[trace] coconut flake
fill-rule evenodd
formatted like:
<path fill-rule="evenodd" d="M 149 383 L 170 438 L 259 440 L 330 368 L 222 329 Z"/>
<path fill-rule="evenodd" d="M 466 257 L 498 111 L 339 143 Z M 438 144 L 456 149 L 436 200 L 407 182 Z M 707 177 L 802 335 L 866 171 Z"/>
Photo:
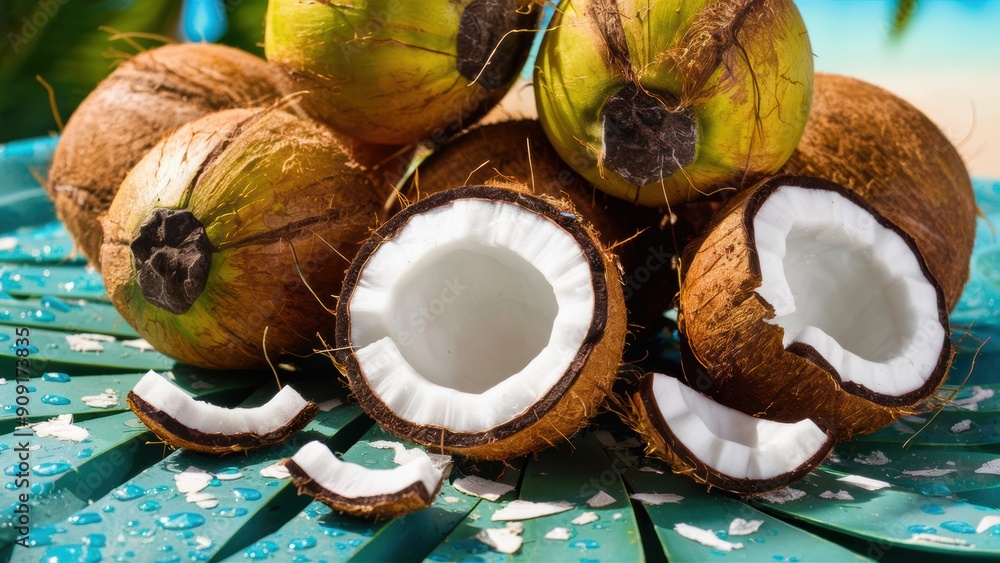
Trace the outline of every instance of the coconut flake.
<path fill-rule="evenodd" d="M 933 468 L 935 469 L 915 470 L 904 470 L 903 474 L 915 477 L 938 477 L 956 472 L 956 469 L 941 469 Z"/>
<path fill-rule="evenodd" d="M 193 382 L 190 386 L 192 390 L 203 390 L 212 389 L 216 387 L 215 385 L 200 379 Z"/>
<path fill-rule="evenodd" d="M 579 516 L 571 521 L 571 524 L 578 525 L 586 525 L 597 521 L 601 518 L 594 512 L 584 512 Z"/>
<path fill-rule="evenodd" d="M 6 378 L 0 378 L 0 385 L 6 385 L 8 382 Z"/>
<path fill-rule="evenodd" d="M 728 552 L 744 548 L 743 544 L 730 542 L 720 539 L 713 531 L 700 528 L 683 523 L 676 523 L 673 530 L 685 538 L 720 551 Z"/>
<path fill-rule="evenodd" d="M 61 440 L 77 442 L 82 442 L 90 437 L 89 431 L 84 427 L 73 425 L 73 414 L 63 414 L 46 421 L 30 424 L 26 427 L 32 428 L 39 438 L 53 437 Z"/>
<path fill-rule="evenodd" d="M 117 391 L 109 388 L 104 390 L 104 392 L 98 395 L 88 396 L 82 397 L 81 401 L 93 408 L 98 408 L 105 409 L 114 407 L 119 404 L 119 399 Z"/>
<path fill-rule="evenodd" d="M 853 496 L 847 491 L 841 490 L 835 493 L 829 490 L 827 490 L 820 494 L 820 498 L 826 499 L 848 501 L 855 500 Z"/>
<path fill-rule="evenodd" d="M 103 340 L 92 338 L 99 335 L 87 334 L 77 334 L 75 335 L 66 335 L 65 338 L 69 346 L 71 351 L 78 352 L 90 352 L 99 353 L 104 351 Z M 111 338 L 112 342 L 115 339 Z"/>
<path fill-rule="evenodd" d="M 902 418 L 902 420 L 909 422 L 918 424 L 922 424 L 927 422 L 926 418 L 914 415 L 910 415 Z"/>
<path fill-rule="evenodd" d="M 289 472 L 283 461 L 282 462 L 278 462 L 263 468 L 260 471 L 261 476 L 266 478 L 281 479 L 287 479 L 291 477 Z"/>
<path fill-rule="evenodd" d="M 515 489 L 515 487 L 493 481 L 474 475 L 470 475 L 454 481 L 453 486 L 459 491 L 469 495 L 485 499 L 491 501 L 496 501 L 505 494 Z"/>
<path fill-rule="evenodd" d="M 547 539 L 561 541 L 565 541 L 571 539 L 571 534 L 569 529 L 564 527 L 556 527 L 546 533 L 544 537 Z"/>
<path fill-rule="evenodd" d="M 328 412 L 333 409 L 343 404 L 342 400 L 335 398 L 323 402 L 319 404 L 319 410 L 322 412 Z"/>
<path fill-rule="evenodd" d="M 892 428 L 899 432 L 903 434 L 915 434 L 916 432 L 915 430 L 901 421 L 896 420 L 891 424 Z"/>
<path fill-rule="evenodd" d="M 968 546 L 968 542 L 966 540 L 937 535 L 938 534 L 918 533 L 911 536 L 910 540 L 919 542 L 940 544 L 958 546 Z"/>
<path fill-rule="evenodd" d="M 123 346 L 132 348 L 137 349 L 141 352 L 155 351 L 155 349 L 147 340 L 140 338 L 138 339 L 127 340 L 120 342 Z"/>
<path fill-rule="evenodd" d="M 477 540 L 485 544 L 495 551 L 507 554 L 512 554 L 517 552 L 523 543 L 523 539 L 520 534 L 523 532 L 523 525 L 518 522 L 510 522 L 503 528 L 487 528 L 482 530 L 475 536 Z"/>
<path fill-rule="evenodd" d="M 787 502 L 798 500 L 806 496 L 806 492 L 789 487 L 780 489 L 758 496 L 757 499 L 773 504 L 783 504 Z"/>
<path fill-rule="evenodd" d="M 859 456 L 854 458 L 855 462 L 865 465 L 880 466 L 890 463 L 890 459 L 881 451 L 877 450 L 866 456 Z"/>
<path fill-rule="evenodd" d="M 679 495 L 667 493 L 636 493 L 629 495 L 631 499 L 638 501 L 643 504 L 652 506 L 656 506 L 668 503 L 680 503 L 684 497 Z"/>
<path fill-rule="evenodd" d="M 985 463 L 979 468 L 975 470 L 975 473 L 981 474 L 985 474 L 1000 475 L 1000 458 L 992 460 Z"/>
<path fill-rule="evenodd" d="M 854 485 L 869 491 L 875 491 L 890 487 L 892 487 L 890 483 L 858 475 L 849 475 L 838 479 L 838 481 Z"/>
<path fill-rule="evenodd" d="M 534 502 L 519 500 L 514 500 L 504 507 L 494 512 L 491 517 L 491 521 L 517 521 L 531 519 L 556 514 L 570 510 L 574 508 L 573 504 L 565 501 L 547 502 Z"/>
<path fill-rule="evenodd" d="M 984 516 L 979 523 L 976 529 L 976 533 L 982 533 L 999 524 L 1000 524 L 1000 516 L 992 515 Z"/>
<path fill-rule="evenodd" d="M 971 411 L 978 411 L 978 404 L 982 401 L 993 397 L 995 393 L 993 389 L 981 387 L 977 385 L 972 388 L 972 396 L 957 400 L 953 400 L 950 405 L 960 409 Z"/>
<path fill-rule="evenodd" d="M 450 496 L 445 496 L 444 498 L 443 496 L 443 501 L 448 504 L 455 504 L 461 501 L 458 497 Z"/>
<path fill-rule="evenodd" d="M 764 522 L 763 520 L 746 520 L 742 518 L 735 518 L 730 524 L 728 530 L 728 535 L 733 536 L 746 536 L 757 532 Z"/>
<path fill-rule="evenodd" d="M 618 501 L 606 492 L 602 490 L 585 502 L 591 508 L 602 508 L 613 504 Z"/>
<path fill-rule="evenodd" d="M 973 422 L 969 419 L 965 419 L 951 426 L 950 431 L 953 433 L 961 433 L 970 430 Z"/>
<path fill-rule="evenodd" d="M 640 472 L 652 473 L 661 475 L 665 473 L 665 471 L 656 466 L 650 465 L 642 465 L 639 469 Z"/>
<path fill-rule="evenodd" d="M 201 508 L 210 509 L 217 507 L 219 503 L 218 497 L 214 494 L 202 492 L 194 492 L 186 495 L 186 501 L 195 504 Z"/>
<path fill-rule="evenodd" d="M 236 472 L 231 472 L 217 473 L 213 474 L 215 478 L 219 479 L 221 481 L 228 481 L 237 480 L 243 478 L 244 474 L 240 471 Z"/>
<path fill-rule="evenodd" d="M 15 237 L 9 236 L 0 237 L 0 251 L 6 252 L 13 250 L 17 248 L 19 244 L 19 240 Z"/>
<path fill-rule="evenodd" d="M 175 484 L 179 493 L 186 495 L 199 492 L 208 486 L 213 477 L 208 473 L 201 469 L 192 466 L 182 472 L 174 475 Z"/>

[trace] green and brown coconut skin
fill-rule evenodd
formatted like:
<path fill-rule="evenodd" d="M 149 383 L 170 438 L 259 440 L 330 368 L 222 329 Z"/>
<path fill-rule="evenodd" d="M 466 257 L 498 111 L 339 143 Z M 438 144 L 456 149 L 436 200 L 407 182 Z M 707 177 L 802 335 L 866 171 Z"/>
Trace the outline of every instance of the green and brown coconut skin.
<path fill-rule="evenodd" d="M 272 103 L 280 96 L 275 81 L 280 75 L 263 60 L 237 49 L 213 44 L 183 44 L 164 46 L 144 52 L 124 62 L 92 92 L 71 116 L 57 146 L 46 186 L 60 219 L 74 238 L 78 249 L 94 266 L 98 268 L 102 232 L 98 217 L 105 213 L 126 174 L 165 134 L 188 122 L 212 112 L 232 108 L 261 106 Z"/>
<path fill-rule="evenodd" d="M 836 371 L 809 346 L 795 343 L 785 349 L 782 327 L 767 321 L 775 316 L 773 307 L 755 292 L 763 282 L 756 248 L 753 221 L 761 204 L 783 184 L 830 191 L 845 197 L 870 213 L 879 224 L 899 234 L 910 247 L 929 280 L 933 280 L 929 263 L 921 258 L 914 239 L 878 212 L 870 202 L 837 184 L 814 178 L 782 176 L 761 183 L 734 196 L 717 214 L 702 236 L 684 250 L 678 321 L 684 377 L 689 386 L 722 404 L 751 415 L 781 422 L 797 422 L 808 417 L 839 440 L 874 431 L 900 418 L 920 411 L 927 399 L 946 377 L 951 361 L 946 301 L 941 287 L 935 283 L 944 339 L 938 364 L 921 389 L 894 397 L 878 396 L 858 385 L 843 383 Z"/>
<path fill-rule="evenodd" d="M 803 21 L 791 0 L 677 0 L 653 3 L 631 0 L 562 0 L 545 38 L 535 70 L 535 92 L 540 119 L 547 135 L 563 159 L 595 186 L 613 195 L 643 205 L 658 206 L 696 200 L 724 188 L 741 187 L 778 170 L 793 151 L 807 119 L 812 92 L 813 57 Z"/>
<path fill-rule="evenodd" d="M 525 185 L 508 184 L 501 186 L 467 186 L 440 192 L 415 202 L 380 226 L 362 247 L 347 273 L 338 304 L 335 354 L 339 369 L 346 374 L 352 392 L 366 412 L 393 435 L 426 446 L 430 451 L 456 454 L 479 459 L 504 460 L 539 451 L 567 440 L 584 427 L 611 393 L 624 348 L 627 325 L 621 279 L 616 257 L 604 249 L 592 228 L 584 222 L 569 201 L 531 195 Z M 456 200 L 467 198 L 514 203 L 556 223 L 580 242 L 592 274 L 592 285 L 595 295 L 595 310 L 583 344 L 558 383 L 520 415 L 500 425 L 481 432 L 457 432 L 436 426 L 416 424 L 399 416 L 373 392 L 352 349 L 349 305 L 365 264 L 383 241 L 394 237 L 413 216 Z"/>
<path fill-rule="evenodd" d="M 286 93 L 301 92 L 299 102 L 307 112 L 345 133 L 372 143 L 404 145 L 430 136 L 439 140 L 472 123 L 502 98 L 524 64 L 541 9 L 522 7 L 517 0 L 437 0 L 385 2 L 370 0 L 323 1 L 275 0 L 268 3 L 265 40 L 266 57 L 288 73 L 283 88 Z"/>
<path fill-rule="evenodd" d="M 816 73 L 813 109 L 801 141 L 783 170 L 790 174 L 814 176 L 838 183 L 865 199 L 883 215 L 913 238 L 933 276 L 943 287 L 949 311 L 957 304 L 968 277 L 978 210 L 970 177 L 956 148 L 930 119 L 907 102 L 885 90 L 857 79 L 844 76 Z"/>
<path fill-rule="evenodd" d="M 331 319 L 320 299 L 332 300 L 339 290 L 346 262 L 342 256 L 351 256 L 375 219 L 380 202 L 363 168 L 350 158 L 346 142 L 323 125 L 274 109 L 219 111 L 187 124 L 162 140 L 130 171 L 102 223 L 105 235 L 101 258 L 106 288 L 114 305 L 135 330 L 160 351 L 188 364 L 219 370 L 266 366 L 265 349 L 271 358 L 284 353 L 309 351 L 320 345 L 316 332 L 330 332 Z"/>

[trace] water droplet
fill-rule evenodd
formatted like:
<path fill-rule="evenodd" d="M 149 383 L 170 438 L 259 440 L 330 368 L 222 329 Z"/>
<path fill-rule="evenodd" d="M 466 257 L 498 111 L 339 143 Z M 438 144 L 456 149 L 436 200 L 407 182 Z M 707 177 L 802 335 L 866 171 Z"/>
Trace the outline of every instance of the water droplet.
<path fill-rule="evenodd" d="M 945 529 L 955 533 L 972 534 L 976 533 L 975 528 L 966 522 L 953 520 L 941 523 L 940 526 Z"/>
<path fill-rule="evenodd" d="M 452 558 L 445 555 L 434 554 L 436 555 L 430 555 L 429 559 L 433 561 L 440 561 L 438 562 L 450 561 L 453 559 Z"/>
<path fill-rule="evenodd" d="M 279 481 L 271 480 L 264 486 L 271 487 L 276 487 L 280 485 Z"/>
<path fill-rule="evenodd" d="M 776 561 L 784 561 L 784 556 L 776 554 L 772 556 L 772 559 Z"/>
<path fill-rule="evenodd" d="M 160 503 L 153 501 L 147 501 L 138 505 L 138 510 L 148 512 L 159 510 L 161 507 Z"/>
<path fill-rule="evenodd" d="M 55 297 L 47 296 L 41 297 L 41 305 L 46 308 L 53 309 L 62 312 L 70 312 L 72 309 L 71 305 Z"/>
<path fill-rule="evenodd" d="M 255 501 L 262 498 L 262 494 L 258 491 L 254 489 L 237 487 L 232 490 L 237 500 Z"/>
<path fill-rule="evenodd" d="M 917 491 L 922 495 L 934 497 L 943 497 L 951 494 L 952 491 L 947 486 L 934 483 L 924 483 L 917 486 Z"/>
<path fill-rule="evenodd" d="M 14 490 L 20 487 L 17 486 L 16 482 L 11 481 L 13 482 L 9 482 L 4 485 L 4 488 L 8 490 Z"/>
<path fill-rule="evenodd" d="M 241 508 L 220 508 L 214 512 L 214 515 L 221 517 L 239 517 L 244 516 L 248 513 L 247 509 Z"/>
<path fill-rule="evenodd" d="M 68 374 L 60 372 L 47 372 L 49 373 L 44 373 L 42 377 L 43 381 L 52 382 L 66 383 L 71 381 L 71 378 Z"/>
<path fill-rule="evenodd" d="M 568 544 L 570 548 L 581 548 L 589 550 L 593 549 L 597 549 L 600 547 L 599 543 L 593 540 L 576 540 Z"/>
<path fill-rule="evenodd" d="M 297 538 L 293 539 L 289 542 L 288 547 L 291 550 L 299 550 L 308 549 L 316 546 L 317 542 L 315 538 L 309 537 L 304 538 Z"/>
<path fill-rule="evenodd" d="M 0 443 L 0 452 L 6 451 L 10 449 L 10 446 L 6 444 Z"/>
<path fill-rule="evenodd" d="M 181 559 L 180 557 L 175 555 L 176 556 L 171 556 L 159 559 L 157 559 L 155 563 L 180 563 Z"/>
<path fill-rule="evenodd" d="M 197 527 L 203 525 L 206 521 L 204 517 L 196 513 L 184 512 L 158 518 L 157 523 L 162 527 L 166 529 L 177 530 L 185 530 Z"/>
<path fill-rule="evenodd" d="M 90 458 L 93 454 L 93 450 L 90 448 L 84 448 L 77 452 L 76 457 L 81 459 L 85 459 Z"/>
<path fill-rule="evenodd" d="M 364 543 L 363 540 L 359 539 L 352 539 L 347 542 L 350 547 L 359 547 Z"/>
<path fill-rule="evenodd" d="M 70 524 L 77 525 L 87 525 L 102 522 L 102 517 L 96 513 L 80 513 L 69 517 L 67 520 Z"/>
<path fill-rule="evenodd" d="M 223 480 L 231 480 L 243 477 L 242 471 L 239 467 L 226 467 L 221 469 L 215 473 L 216 477 Z"/>
<path fill-rule="evenodd" d="M 131 484 L 127 484 L 118 488 L 112 493 L 112 497 L 120 501 L 128 501 L 136 499 L 145 495 L 146 491 L 141 487 Z"/>
<path fill-rule="evenodd" d="M 27 541 L 28 547 L 40 547 L 50 545 L 52 542 L 52 535 L 59 533 L 64 531 L 50 525 L 36 527 L 29 534 Z"/>
<path fill-rule="evenodd" d="M 218 478 L 213 477 L 210 481 L 209 480 L 208 486 L 215 487 L 220 487 L 222 483 Z"/>
<path fill-rule="evenodd" d="M 210 554 L 194 551 L 189 551 L 188 555 L 188 559 L 194 561 L 206 561 L 210 559 Z"/>
<path fill-rule="evenodd" d="M 66 472 L 72 469 L 72 465 L 66 462 L 61 461 L 59 462 L 50 462 L 39 464 L 33 467 L 32 470 L 36 475 L 45 476 L 51 476 Z"/>
<path fill-rule="evenodd" d="M 16 354 L 20 350 L 24 349 L 30 354 L 39 354 L 39 349 L 35 346 L 30 344 L 25 346 L 17 346 L 16 344 L 10 346 L 10 350 Z"/>
<path fill-rule="evenodd" d="M 96 563 L 102 561 L 102 555 L 96 547 L 78 544 L 55 546 L 46 548 L 42 561 L 54 563 Z"/>
<path fill-rule="evenodd" d="M 8 476 L 16 476 L 18 472 L 18 464 L 12 464 L 4 467 L 4 474 Z"/>
<path fill-rule="evenodd" d="M 110 505 L 106 505 L 102 508 L 102 512 L 107 513 L 112 513 L 115 511 L 115 507 Z"/>
<path fill-rule="evenodd" d="M 37 391 L 37 388 L 33 386 L 27 386 L 27 390 L 29 393 L 33 393 Z"/>
<path fill-rule="evenodd" d="M 50 311 L 38 309 L 40 310 L 29 310 L 22 312 L 20 316 L 22 319 L 48 323 L 56 321 L 56 315 Z"/>
<path fill-rule="evenodd" d="M 54 483 L 50 481 L 46 482 L 36 483 L 31 486 L 30 490 L 33 495 L 38 496 L 46 495 L 54 489 Z"/>
<path fill-rule="evenodd" d="M 59 395 L 49 394 L 42 395 L 41 402 L 50 405 L 67 405 L 71 403 L 71 400 L 65 397 Z"/>
<path fill-rule="evenodd" d="M 0 310 L 0 321 L 5 321 L 10 320 L 11 316 L 9 310 Z"/>
<path fill-rule="evenodd" d="M 934 527 L 918 524 L 914 525 L 910 525 L 907 529 L 909 533 L 914 534 L 935 534 L 938 532 Z"/>
<path fill-rule="evenodd" d="M 93 534 L 88 534 L 82 538 L 83 543 L 92 547 L 104 547 L 106 544 L 106 536 L 102 534 L 96 533 L 91 533 Z"/>
<path fill-rule="evenodd" d="M 253 560 L 266 559 L 270 557 L 273 554 L 278 552 L 280 548 L 277 544 L 271 541 L 261 540 L 248 547 L 243 553 L 244 558 Z"/>
<path fill-rule="evenodd" d="M 925 513 L 933 515 L 941 515 L 945 513 L 944 509 L 938 505 L 934 504 L 921 505 L 920 509 Z"/>

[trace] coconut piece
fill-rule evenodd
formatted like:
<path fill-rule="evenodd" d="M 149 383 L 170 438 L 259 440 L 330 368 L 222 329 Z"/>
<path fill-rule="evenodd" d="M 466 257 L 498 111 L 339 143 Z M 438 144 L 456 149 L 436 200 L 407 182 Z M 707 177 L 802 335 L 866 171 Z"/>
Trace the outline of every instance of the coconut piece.
<path fill-rule="evenodd" d="M 939 477 L 958 471 L 955 469 L 946 469 L 932 468 L 934 469 L 916 470 L 904 470 L 902 474 L 914 477 Z"/>
<path fill-rule="evenodd" d="M 975 237 L 977 208 L 970 177 L 957 150 L 933 122 L 907 102 L 882 89 L 854 78 L 816 73 L 815 93 L 809 119 L 801 140 L 783 170 L 787 173 L 823 178 L 835 182 L 859 195 L 889 221 L 908 234 L 924 260 L 930 275 L 940 283 L 949 311 L 957 303 L 969 274 L 970 257 Z"/>
<path fill-rule="evenodd" d="M 589 524 L 600 520 L 600 516 L 593 512 L 584 512 L 579 516 L 571 521 L 571 524 L 580 526 Z"/>
<path fill-rule="evenodd" d="M 172 446 L 207 453 L 224 454 L 253 449 L 282 442 L 306 426 L 319 411 L 316 403 L 303 399 L 292 387 L 284 386 L 267 404 L 254 408 L 237 408 L 229 409 L 198 401 L 161 376 L 150 370 L 126 396 L 128 405 L 144 424 L 160 438 Z"/>
<path fill-rule="evenodd" d="M 388 518 L 428 508 L 443 484 L 443 475 L 427 457 L 419 457 L 410 462 L 391 469 L 377 470 L 340 460 L 322 442 L 312 441 L 305 445 L 285 464 L 300 494 L 307 494 L 338 511 L 361 517 Z"/>
<path fill-rule="evenodd" d="M 783 504 L 787 502 L 798 500 L 805 497 L 807 493 L 801 490 L 790 487 L 786 487 L 761 495 L 757 498 L 759 500 L 773 504 Z"/>
<path fill-rule="evenodd" d="M 733 536 L 743 536 L 750 535 L 757 532 L 764 523 L 763 520 L 748 520 L 741 518 L 735 518 L 730 524 L 728 530 L 728 535 Z"/>
<path fill-rule="evenodd" d="M 574 508 L 573 504 L 566 501 L 544 502 L 535 502 L 520 500 L 514 500 L 502 508 L 494 512 L 491 517 L 491 521 L 518 521 L 532 519 L 564 512 Z"/>
<path fill-rule="evenodd" d="M 283 461 L 268 466 L 260 470 L 260 475 L 267 478 L 280 479 L 285 479 L 291 476 Z"/>
<path fill-rule="evenodd" d="M 86 428 L 73 424 L 73 414 L 64 414 L 45 421 L 29 424 L 28 427 L 32 429 L 39 438 L 55 437 L 56 439 L 77 442 L 82 442 L 86 440 L 91 436 Z"/>
<path fill-rule="evenodd" d="M 720 551 L 725 552 L 730 552 L 734 550 L 742 549 L 745 546 L 741 543 L 728 542 L 719 538 L 714 531 L 702 529 L 685 523 L 676 523 L 673 530 L 683 537 Z"/>
<path fill-rule="evenodd" d="M 680 503 L 684 497 L 679 495 L 668 493 L 635 493 L 630 495 L 630 498 L 646 505 L 655 506 L 670 503 Z"/>
<path fill-rule="evenodd" d="M 569 529 L 564 527 L 556 527 L 546 533 L 544 537 L 551 540 L 564 541 L 568 540 L 572 537 Z"/>
<path fill-rule="evenodd" d="M 118 392 L 113 389 L 108 388 L 102 393 L 98 395 L 83 396 L 81 399 L 84 403 L 93 408 L 101 408 L 103 409 L 115 407 L 119 404 Z"/>
<path fill-rule="evenodd" d="M 993 515 L 989 515 L 982 518 L 976 528 L 976 533 L 982 533 L 999 524 L 1000 524 L 1000 516 Z"/>
<path fill-rule="evenodd" d="M 819 494 L 819 497 L 823 499 L 835 500 L 850 501 L 855 499 L 848 491 L 842 490 L 835 493 L 829 490 Z"/>
<path fill-rule="evenodd" d="M 961 433 L 970 430 L 972 426 L 972 422 L 971 419 L 965 419 L 961 421 L 952 425 L 950 429 L 951 433 Z"/>
<path fill-rule="evenodd" d="M 849 475 L 844 477 L 838 478 L 838 481 L 848 483 L 869 491 L 875 491 L 890 487 L 892 487 L 890 483 L 858 475 Z"/>
<path fill-rule="evenodd" d="M 212 480 L 212 475 L 201 469 L 192 466 L 174 476 L 175 484 L 178 490 L 181 494 L 190 495 L 195 494 L 206 488 Z"/>
<path fill-rule="evenodd" d="M 854 193 L 834 183 L 805 177 L 777 177 L 735 195 L 719 213 L 703 237 L 686 248 L 679 318 L 685 379 L 721 404 L 776 421 L 795 422 L 808 417 L 839 438 L 875 430 L 920 408 L 946 377 L 952 356 L 945 297 L 911 238 Z"/>
<path fill-rule="evenodd" d="M 979 474 L 983 474 L 1000 475 L 1000 458 L 992 460 L 985 463 L 979 468 L 975 469 L 975 473 Z"/>
<path fill-rule="evenodd" d="M 855 462 L 865 465 L 880 466 L 890 464 L 890 459 L 882 451 L 876 450 L 866 456 L 858 456 L 854 458 Z"/>
<path fill-rule="evenodd" d="M 510 522 L 503 528 L 486 528 L 476 534 L 475 538 L 488 546 L 495 551 L 508 554 L 513 554 L 517 552 L 523 543 L 523 538 L 520 536 L 523 531 L 523 525 L 519 522 Z"/>
<path fill-rule="evenodd" d="M 591 508 L 602 508 L 613 504 L 618 501 L 612 496 L 602 490 L 586 501 L 586 504 Z"/>
<path fill-rule="evenodd" d="M 947 545 L 954 546 L 973 547 L 965 540 L 957 538 L 953 538 L 929 533 L 916 533 L 911 536 L 910 540 L 916 542 Z"/>
<path fill-rule="evenodd" d="M 455 480 L 452 485 L 458 490 L 466 494 L 492 501 L 496 501 L 501 497 L 509 492 L 516 490 L 514 486 L 496 482 L 475 475 L 471 475 Z"/>
<path fill-rule="evenodd" d="M 670 463 L 675 473 L 686 475 L 701 483 L 739 493 L 757 493 L 775 489 L 800 478 L 822 463 L 835 445 L 835 440 L 809 419 L 794 423 L 781 423 L 753 417 L 719 404 L 689 388 L 678 380 L 662 374 L 649 374 L 640 381 L 633 400 L 634 413 L 630 424 L 647 440 L 647 452 Z"/>
<path fill-rule="evenodd" d="M 582 427 L 609 393 L 621 358 L 626 324 L 617 264 L 569 205 L 501 187 L 473 186 L 437 193 L 408 207 L 380 227 L 359 252 L 347 274 L 337 309 L 336 355 L 362 408 L 390 433 L 436 452 L 451 452 L 478 458 L 508 459 L 545 448 L 561 437 L 566 440 Z"/>

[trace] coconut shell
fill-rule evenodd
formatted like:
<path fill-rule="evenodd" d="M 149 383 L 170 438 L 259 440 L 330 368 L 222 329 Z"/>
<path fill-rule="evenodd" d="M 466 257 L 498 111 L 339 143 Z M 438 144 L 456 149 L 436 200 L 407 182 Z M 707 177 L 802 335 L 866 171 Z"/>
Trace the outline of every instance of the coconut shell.
<path fill-rule="evenodd" d="M 840 438 L 873 431 L 921 409 L 920 405 L 941 384 L 950 367 L 951 353 L 945 297 L 930 272 L 929 264 L 920 257 L 915 241 L 857 195 L 833 183 L 801 177 L 778 177 L 737 194 L 720 210 L 702 237 L 686 247 L 678 319 L 684 375 L 688 385 L 722 404 L 748 414 L 783 422 L 795 422 L 807 417 Z M 797 343 L 786 349 L 783 344 L 783 328 L 767 321 L 774 317 L 774 308 L 755 292 L 763 283 L 754 240 L 753 219 L 761 205 L 778 187 L 786 184 L 837 192 L 870 212 L 881 225 L 896 232 L 909 244 L 929 280 L 935 284 L 945 337 L 937 368 L 921 389 L 893 398 L 874 394 L 859 385 L 841 383 L 839 376 L 811 347 Z"/>
<path fill-rule="evenodd" d="M 106 212 L 125 175 L 165 134 L 186 123 L 209 113 L 228 108 L 258 106 L 272 103 L 279 95 L 274 81 L 275 70 L 263 60 L 237 49 L 213 44 L 194 43 L 164 46 L 144 52 L 124 62 L 91 93 L 71 116 L 57 146 L 46 186 L 58 215 L 74 238 L 80 251 L 95 267 L 99 267 L 101 228 L 97 218 Z"/>
<path fill-rule="evenodd" d="M 348 261 L 366 235 L 381 204 L 363 167 L 353 162 L 341 138 L 323 125 L 274 109 L 220 111 L 190 123 L 163 139 L 129 173 L 104 219 L 105 238 L 101 256 L 106 288 L 114 305 L 135 330 L 160 351 L 186 363 L 217 370 L 266 366 L 263 344 L 271 358 L 283 353 L 307 352 L 321 345 L 316 333 L 332 334 L 333 318 L 320 300 L 334 303 Z M 203 227 L 209 250 L 198 249 L 204 255 L 203 290 L 183 295 L 181 306 L 166 309 L 152 300 L 150 286 L 144 286 L 136 250 L 144 224 L 165 210 L 191 217 Z"/>
<path fill-rule="evenodd" d="M 621 360 L 627 328 L 624 300 L 617 258 L 603 247 L 593 229 L 584 222 L 568 201 L 543 198 L 528 194 L 523 186 L 515 190 L 494 186 L 467 186 L 437 193 L 414 203 L 383 224 L 362 247 L 348 271 L 339 301 L 336 340 L 336 358 L 362 408 L 385 429 L 399 438 L 426 446 L 432 452 L 458 454 L 474 458 L 504 460 L 534 452 L 567 440 L 584 426 L 611 392 Z M 583 343 L 561 379 L 543 396 L 518 416 L 500 425 L 481 432 L 456 432 L 442 427 L 416 424 L 398 416 L 370 388 L 352 347 L 349 305 L 366 263 L 384 240 L 394 237 L 413 216 L 461 198 L 469 198 L 516 204 L 559 225 L 578 241 L 590 267 L 595 300 L 595 311 Z"/>
<path fill-rule="evenodd" d="M 912 237 L 932 274 L 943 287 L 949 310 L 956 306 L 969 275 L 969 263 L 975 235 L 977 208 L 969 175 L 958 152 L 942 131 L 921 112 L 902 99 L 878 87 L 850 77 L 816 73 L 813 104 L 808 123 L 799 145 L 783 169 L 784 173 L 817 177 L 835 182 L 857 193 L 888 219 Z"/>

